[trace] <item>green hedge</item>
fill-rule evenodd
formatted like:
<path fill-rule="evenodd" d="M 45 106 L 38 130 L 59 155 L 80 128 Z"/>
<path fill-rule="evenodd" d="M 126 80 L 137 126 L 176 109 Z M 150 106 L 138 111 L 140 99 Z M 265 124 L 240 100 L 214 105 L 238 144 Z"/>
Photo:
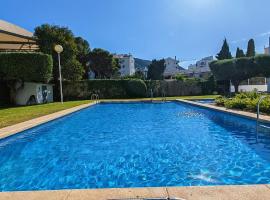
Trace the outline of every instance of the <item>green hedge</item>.
<path fill-rule="evenodd" d="M 252 77 L 261 76 L 266 77 L 270 76 L 270 56 L 266 55 L 256 55 L 258 56 L 250 57 L 237 58 L 221 60 L 214 61 L 210 63 L 210 68 L 215 77 L 218 81 L 231 81 L 232 83 L 236 88 L 236 92 L 238 92 L 238 87 L 240 83 L 240 82 Z"/>
<path fill-rule="evenodd" d="M 130 79 L 132 80 L 128 80 L 126 84 L 126 91 L 129 97 L 146 97 L 147 87 L 144 81 L 143 80 L 135 79 Z"/>
<path fill-rule="evenodd" d="M 24 81 L 43 82 L 47 82 L 51 79 L 52 73 L 53 61 L 51 56 L 46 54 L 40 53 L 24 53 L 18 52 L 10 53 L 6 53 L 2 52 L 4 53 L 0 53 L 0 79 L 5 80 L 20 80 Z"/>
<path fill-rule="evenodd" d="M 95 93 L 99 94 L 100 98 L 107 99 L 133 98 L 150 97 L 150 90 L 152 90 L 154 97 L 161 97 L 164 92 L 166 96 L 183 96 L 198 95 L 202 95 L 202 86 L 199 81 L 195 80 L 193 81 L 189 81 L 165 80 L 146 80 L 144 81 L 140 79 L 124 79 L 114 80 L 110 79 L 104 80 L 100 80 L 94 79 L 96 80 L 70 81 L 63 81 L 63 87 L 64 99 L 69 100 L 90 99 L 92 94 Z M 55 90 L 54 94 L 56 98 L 55 99 L 59 99 L 58 95 L 59 93 L 57 86 L 59 84 L 55 85 Z M 212 94 L 212 90 L 208 93 Z"/>
<path fill-rule="evenodd" d="M 73 81 L 67 81 L 63 82 L 63 91 L 65 100 L 89 99 L 90 99 L 92 94 L 95 93 L 99 94 L 100 98 L 111 98 L 109 99 L 118 98 L 129 98 L 146 97 L 146 91 L 147 89 L 145 83 L 141 80 L 131 79 L 133 80 L 99 80 L 95 79 L 97 80 L 90 80 L 71 82 Z"/>

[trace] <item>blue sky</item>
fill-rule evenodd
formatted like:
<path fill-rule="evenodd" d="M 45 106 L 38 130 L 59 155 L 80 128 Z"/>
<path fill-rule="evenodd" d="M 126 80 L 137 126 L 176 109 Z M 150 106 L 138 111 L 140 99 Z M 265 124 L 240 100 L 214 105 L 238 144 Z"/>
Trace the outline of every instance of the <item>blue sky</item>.
<path fill-rule="evenodd" d="M 103 48 L 115 53 L 131 53 L 136 57 L 147 59 L 159 58 L 171 56 L 175 56 L 182 61 L 196 59 L 210 55 L 214 55 L 219 51 L 222 44 L 222 40 L 226 37 L 230 44 L 231 50 L 233 54 L 238 46 L 246 50 L 248 38 L 254 38 L 257 52 L 263 52 L 263 47 L 268 44 L 268 38 L 270 35 L 270 0 L 75 0 L 23 0 L 10 0 L 1 2 L 1 7 L 0 18 L 23 27 L 31 31 L 38 25 L 45 23 L 67 26 L 72 30 L 76 36 L 81 36 L 88 40 L 92 48 Z"/>

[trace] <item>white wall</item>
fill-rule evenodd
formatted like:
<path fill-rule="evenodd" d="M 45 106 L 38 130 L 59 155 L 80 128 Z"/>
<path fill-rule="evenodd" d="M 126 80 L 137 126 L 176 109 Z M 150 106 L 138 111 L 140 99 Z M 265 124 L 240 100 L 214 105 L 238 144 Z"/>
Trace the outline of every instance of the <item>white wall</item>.
<path fill-rule="evenodd" d="M 254 89 L 258 90 L 256 91 L 267 92 L 267 85 L 240 85 L 238 89 L 240 93 L 241 92 L 249 92 L 254 91 Z M 230 92 L 235 92 L 235 89 L 233 85 L 232 85 L 230 90 L 232 91 Z"/>
<path fill-rule="evenodd" d="M 17 91 L 15 101 L 17 105 L 26 105 L 30 97 L 30 96 L 34 95 L 36 99 L 37 103 L 43 103 L 42 88 L 42 86 L 46 86 L 48 91 L 47 101 L 49 102 L 53 102 L 53 86 L 50 84 L 46 84 L 29 82 L 25 82 L 23 88 L 21 88 Z"/>

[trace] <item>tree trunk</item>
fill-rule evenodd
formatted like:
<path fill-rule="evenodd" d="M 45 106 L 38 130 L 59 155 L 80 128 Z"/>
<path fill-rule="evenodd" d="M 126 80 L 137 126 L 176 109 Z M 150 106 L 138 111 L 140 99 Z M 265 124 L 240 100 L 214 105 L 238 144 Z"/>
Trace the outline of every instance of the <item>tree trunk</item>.
<path fill-rule="evenodd" d="M 14 80 L 12 81 L 8 81 L 8 84 L 7 84 L 10 90 L 10 103 L 15 105 L 16 103 L 16 95 L 18 90 L 24 87 L 24 82 L 20 80 Z"/>
<path fill-rule="evenodd" d="M 232 81 L 233 84 L 235 89 L 235 93 L 239 93 L 239 89 L 240 81 Z"/>

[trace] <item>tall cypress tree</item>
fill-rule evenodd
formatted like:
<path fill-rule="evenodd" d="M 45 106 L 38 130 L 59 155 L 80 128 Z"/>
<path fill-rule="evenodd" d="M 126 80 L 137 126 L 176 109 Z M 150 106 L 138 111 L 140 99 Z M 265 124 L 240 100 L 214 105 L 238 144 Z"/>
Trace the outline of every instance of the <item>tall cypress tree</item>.
<path fill-rule="evenodd" d="M 255 43 L 253 39 L 250 39 L 248 42 L 248 44 L 246 56 L 249 57 L 255 56 L 256 52 L 255 54 Z"/>
<path fill-rule="evenodd" d="M 217 54 L 216 58 L 219 60 L 230 59 L 232 58 L 231 52 L 230 52 L 228 43 L 227 42 L 226 37 L 223 43 L 223 45 L 221 51 Z"/>
<path fill-rule="evenodd" d="M 238 47 L 236 51 L 236 58 L 246 57 L 245 56 L 244 51 Z"/>

